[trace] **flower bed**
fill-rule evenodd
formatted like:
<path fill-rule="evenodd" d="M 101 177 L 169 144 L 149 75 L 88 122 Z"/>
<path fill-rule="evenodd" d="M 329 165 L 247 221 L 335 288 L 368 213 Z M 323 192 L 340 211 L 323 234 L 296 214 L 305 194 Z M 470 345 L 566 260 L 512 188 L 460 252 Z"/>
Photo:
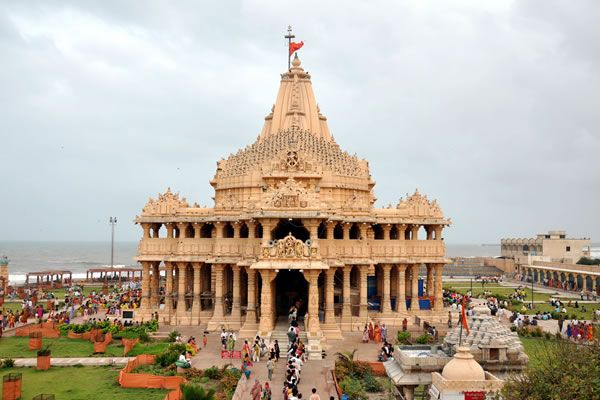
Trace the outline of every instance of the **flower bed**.
<path fill-rule="evenodd" d="M 131 372 L 141 365 L 149 365 L 155 363 L 155 356 L 151 355 L 140 355 L 128 362 L 124 368 L 120 371 L 118 381 L 120 386 L 126 388 L 143 388 L 170 389 L 171 391 L 165 398 L 165 400 L 177 400 L 181 398 L 180 389 L 180 385 L 186 381 L 182 376 L 163 376 Z"/>

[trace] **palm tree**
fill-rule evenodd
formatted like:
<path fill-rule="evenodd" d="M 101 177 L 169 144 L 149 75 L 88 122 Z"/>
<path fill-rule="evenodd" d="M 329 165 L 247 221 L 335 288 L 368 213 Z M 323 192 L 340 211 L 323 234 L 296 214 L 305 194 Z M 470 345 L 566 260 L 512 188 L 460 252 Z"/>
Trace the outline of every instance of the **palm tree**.
<path fill-rule="evenodd" d="M 351 364 L 354 362 L 355 353 L 357 352 L 357 348 L 352 351 L 340 352 L 335 353 L 339 362 L 346 365 Z"/>

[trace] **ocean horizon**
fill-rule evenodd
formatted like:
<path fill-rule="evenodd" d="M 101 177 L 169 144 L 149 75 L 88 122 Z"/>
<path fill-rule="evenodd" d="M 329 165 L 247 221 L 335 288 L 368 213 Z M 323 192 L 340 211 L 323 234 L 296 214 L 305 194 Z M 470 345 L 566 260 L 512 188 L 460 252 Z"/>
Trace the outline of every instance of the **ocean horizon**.
<path fill-rule="evenodd" d="M 7 256 L 9 260 L 9 279 L 13 282 L 23 282 L 26 273 L 47 270 L 68 270 L 72 272 L 74 278 L 85 278 L 86 269 L 110 266 L 110 259 L 111 243 L 104 241 L 0 241 L 0 256 Z M 446 243 L 446 257 L 500 257 L 500 244 L 458 244 Z M 134 259 L 137 251 L 138 241 L 117 241 L 114 247 L 114 266 L 140 266 Z M 600 244 L 592 244 L 592 256 L 600 257 Z"/>

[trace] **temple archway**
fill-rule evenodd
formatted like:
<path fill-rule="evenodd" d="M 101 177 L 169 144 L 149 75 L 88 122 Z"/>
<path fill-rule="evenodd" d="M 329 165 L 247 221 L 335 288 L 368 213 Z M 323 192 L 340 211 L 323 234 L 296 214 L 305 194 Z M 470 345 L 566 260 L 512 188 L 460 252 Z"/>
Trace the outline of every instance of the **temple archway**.
<path fill-rule="evenodd" d="M 301 220 L 297 219 L 281 219 L 273 231 L 272 232 L 272 238 L 275 240 L 284 238 L 290 234 L 295 238 L 304 241 L 308 240 L 310 237 L 310 233 L 304 226 Z"/>
<path fill-rule="evenodd" d="M 298 317 L 303 316 L 307 312 L 308 300 L 308 283 L 300 270 L 283 270 L 279 271 L 275 280 L 275 310 L 278 315 L 283 315 L 287 316 L 292 305 L 299 304 Z"/>

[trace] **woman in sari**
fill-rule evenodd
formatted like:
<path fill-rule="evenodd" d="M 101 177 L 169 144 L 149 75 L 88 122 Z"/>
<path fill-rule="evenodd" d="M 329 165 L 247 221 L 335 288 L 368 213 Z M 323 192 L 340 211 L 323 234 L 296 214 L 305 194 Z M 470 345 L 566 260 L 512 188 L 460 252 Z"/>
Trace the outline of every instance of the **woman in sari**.
<path fill-rule="evenodd" d="M 374 329 L 372 321 L 371 323 L 370 321 L 368 326 L 369 334 L 369 338 L 370 340 L 374 340 Z"/>
<path fill-rule="evenodd" d="M 379 324 L 377 324 L 379 323 L 375 324 L 374 333 L 374 339 L 376 343 L 380 343 L 381 341 L 381 330 Z"/>

